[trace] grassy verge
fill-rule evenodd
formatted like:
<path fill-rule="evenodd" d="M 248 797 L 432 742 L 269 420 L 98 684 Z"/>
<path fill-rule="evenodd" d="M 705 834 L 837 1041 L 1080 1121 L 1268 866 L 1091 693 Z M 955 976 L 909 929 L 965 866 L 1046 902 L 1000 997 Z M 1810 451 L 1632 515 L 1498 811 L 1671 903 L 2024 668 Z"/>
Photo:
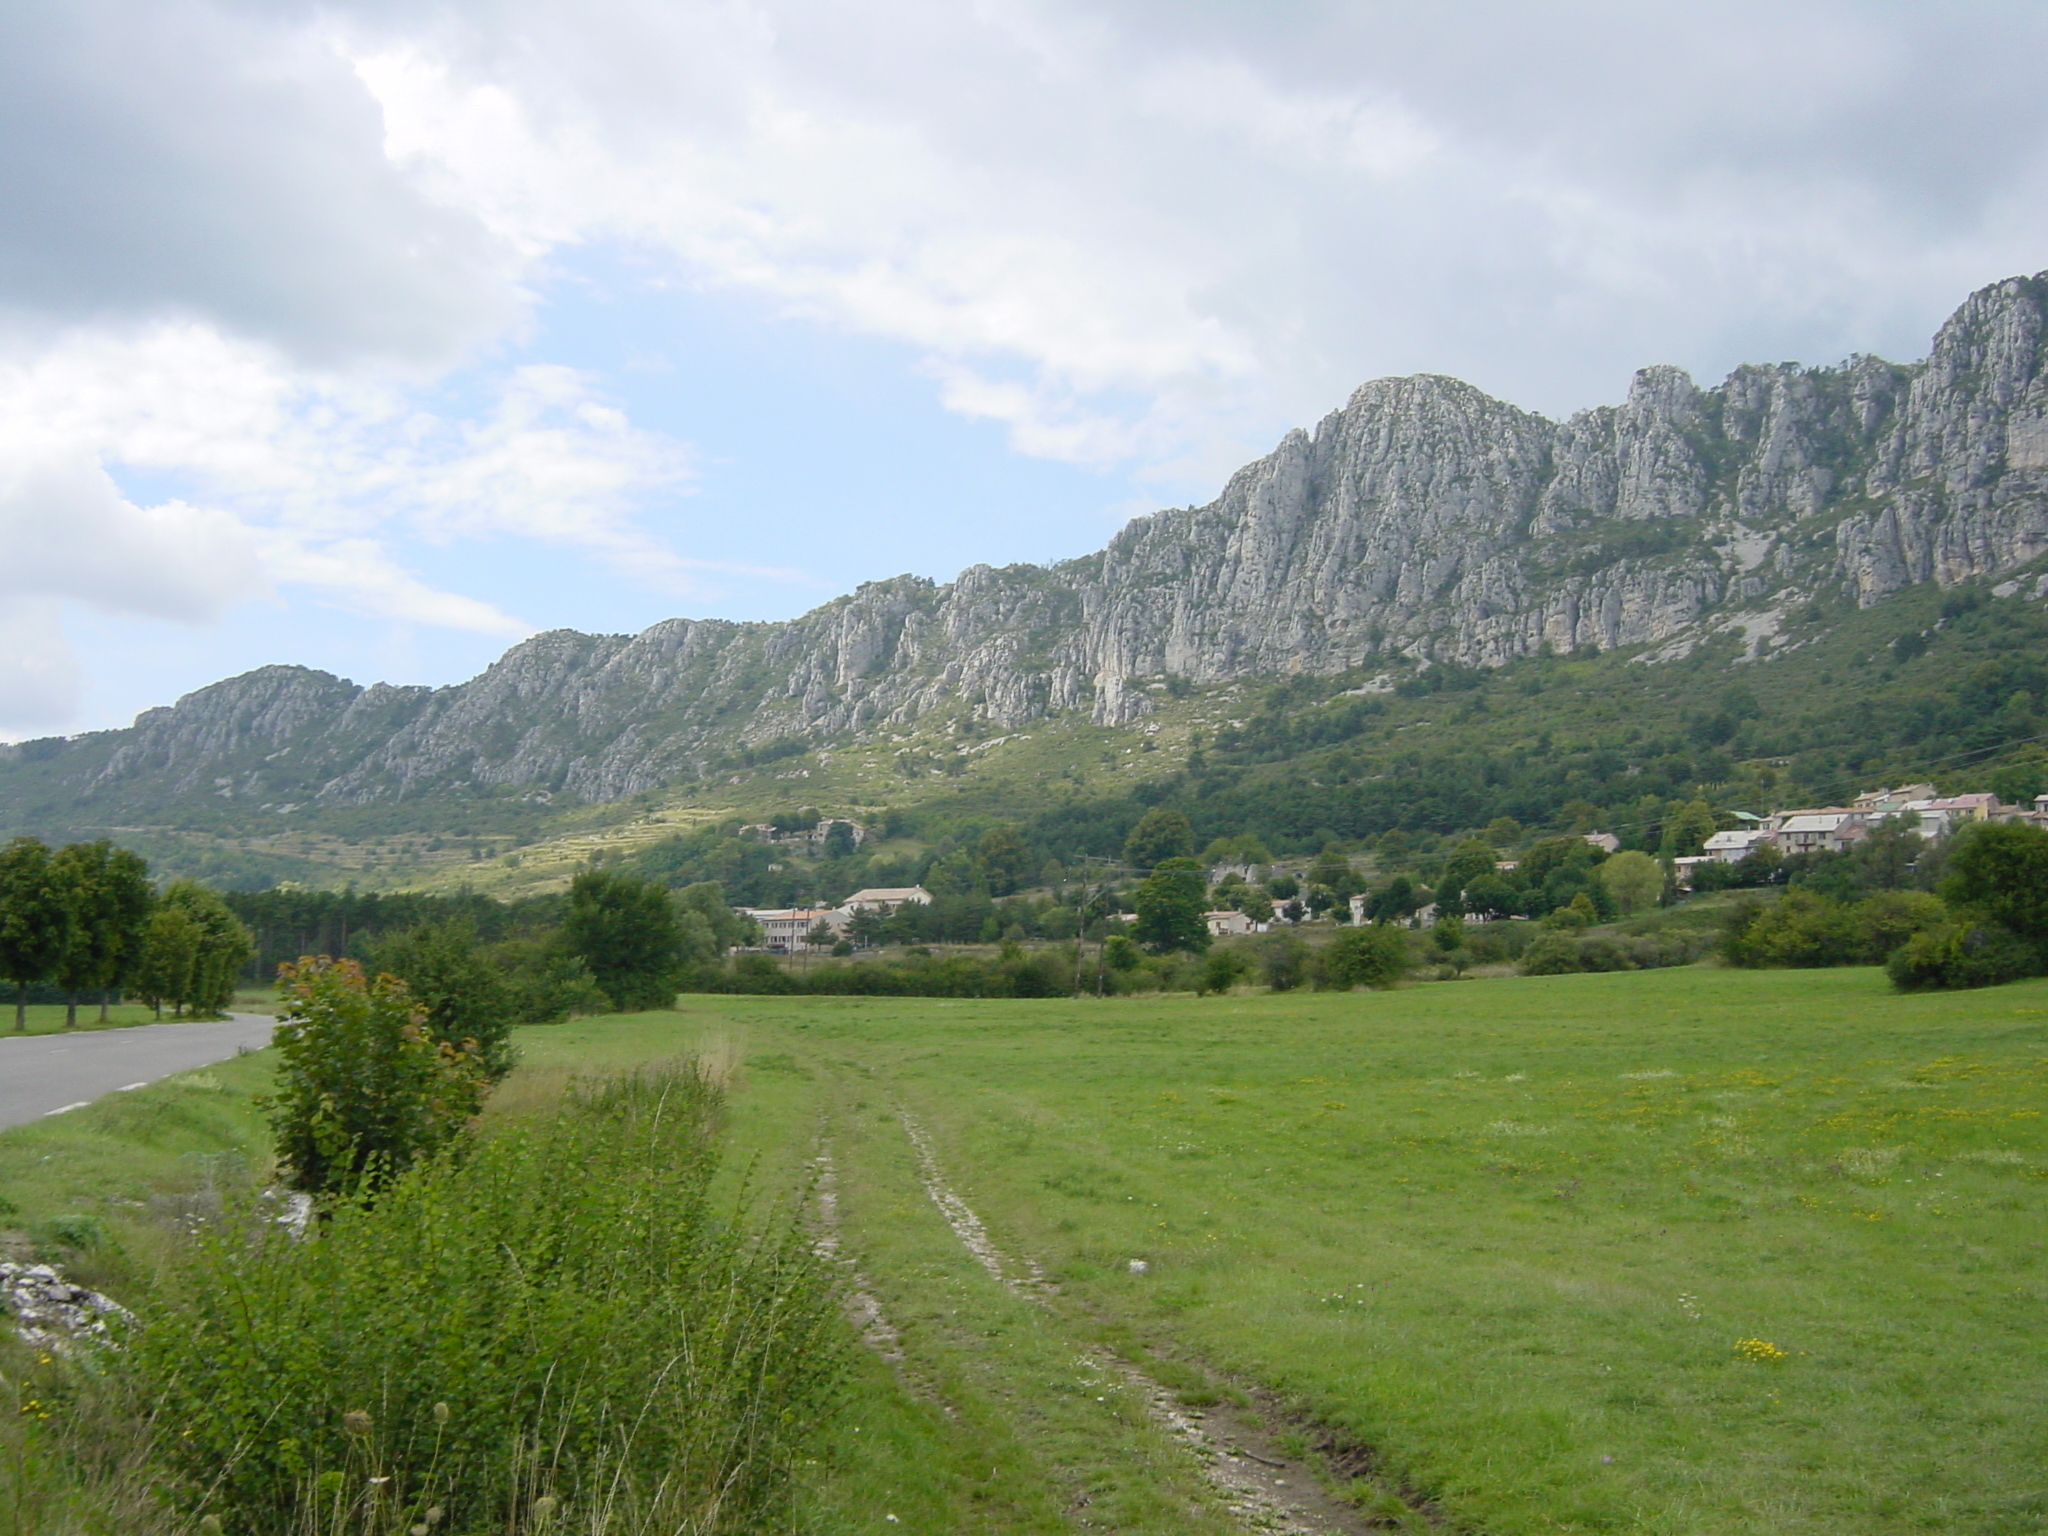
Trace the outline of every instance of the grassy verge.
<path fill-rule="evenodd" d="M 263 1052 L 239 1056 L 129 1092 L 110 1095 L 68 1114 L 0 1131 L 0 1243 L 10 1256 L 60 1259 L 81 1283 L 118 1291 L 141 1283 L 159 1256 L 173 1224 L 188 1214 L 213 1208 L 226 1186 L 239 1187 L 267 1170 L 270 1138 L 254 1099 L 270 1085 L 271 1056 Z"/>
<path fill-rule="evenodd" d="M 153 1009 L 138 1003 L 111 1004 L 106 1022 L 100 1020 L 98 1002 L 80 1004 L 76 1014 L 76 1029 L 127 1028 L 159 1022 Z M 33 1004 L 26 1011 L 27 1034 L 37 1035 L 63 1032 L 66 1026 L 66 1008 L 60 1004 Z M 0 999 L 0 1032 L 15 1033 L 15 1018 L 12 1004 Z"/>
<path fill-rule="evenodd" d="M 1415 988 L 1388 994 L 1069 1002 L 688 998 L 682 1017 L 586 1022 L 537 1039 L 533 1050 L 627 1059 L 688 1035 L 723 1038 L 740 1068 L 735 1117 L 769 1165 L 798 1156 L 820 1123 L 841 1125 L 847 1235 L 885 1306 L 900 1310 L 908 1358 L 955 1411 L 944 1433 L 972 1438 L 980 1403 L 997 1441 L 1059 1488 L 1113 1485 L 1130 1452 L 1096 1454 L 1057 1420 L 1067 1395 L 1026 1346 L 1047 1329 L 1061 1352 L 1109 1331 L 1185 1352 L 1279 1396 L 1376 1451 L 1387 1476 L 1430 1495 L 1447 1519 L 1492 1533 L 1619 1528 L 1692 1533 L 2048 1529 L 2048 1424 L 2037 1404 L 2048 1348 L 2034 1321 L 2048 1292 L 2048 982 L 1949 996 L 1897 997 L 1873 970 L 1749 973 L 1690 969 Z M 921 1116 L 960 1189 L 1005 1247 L 1044 1261 L 1065 1291 L 1053 1320 L 1004 1326 L 1010 1300 L 961 1258 L 912 1178 L 891 1114 Z"/>

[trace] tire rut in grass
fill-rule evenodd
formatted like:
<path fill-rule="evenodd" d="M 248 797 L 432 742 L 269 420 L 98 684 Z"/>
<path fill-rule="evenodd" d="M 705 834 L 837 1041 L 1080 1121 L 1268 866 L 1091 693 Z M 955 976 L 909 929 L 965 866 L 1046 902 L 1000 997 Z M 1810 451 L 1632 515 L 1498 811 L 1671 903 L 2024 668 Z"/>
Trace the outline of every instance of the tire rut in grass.
<path fill-rule="evenodd" d="M 1106 1347 L 1092 1346 L 1077 1362 L 1089 1369 L 1116 1376 L 1145 1407 L 1148 1416 L 1193 1455 L 1203 1475 L 1231 1515 L 1249 1531 L 1289 1536 L 1339 1536 L 1435 1523 L 1426 1511 L 1405 1500 L 1388 1500 L 1373 1511 L 1325 1492 L 1311 1468 L 1294 1458 L 1277 1455 L 1270 1434 L 1256 1417 L 1221 1404 L 1204 1410 L 1187 1409 L 1172 1391 Z M 977 1215 L 947 1182 L 927 1130 L 900 1107 L 895 1114 L 914 1150 L 924 1188 L 961 1244 L 999 1284 L 1015 1295 L 1048 1308 L 1059 1293 L 1038 1262 L 1026 1256 L 1021 1265 L 1000 1250 Z"/>

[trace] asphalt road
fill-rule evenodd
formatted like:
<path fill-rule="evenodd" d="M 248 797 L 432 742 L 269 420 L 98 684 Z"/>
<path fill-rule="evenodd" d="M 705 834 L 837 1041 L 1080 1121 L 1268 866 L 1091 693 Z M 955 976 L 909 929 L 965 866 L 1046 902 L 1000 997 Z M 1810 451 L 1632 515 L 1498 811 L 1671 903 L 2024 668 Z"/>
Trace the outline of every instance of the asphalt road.
<path fill-rule="evenodd" d="M 127 1028 L 26 1036 L 0 1034 L 0 1129 L 84 1105 L 107 1093 L 146 1085 L 161 1078 L 234 1056 L 241 1047 L 260 1048 L 269 1044 L 275 1020 L 265 1015 L 239 1014 L 219 1022 L 173 1023 Z"/>

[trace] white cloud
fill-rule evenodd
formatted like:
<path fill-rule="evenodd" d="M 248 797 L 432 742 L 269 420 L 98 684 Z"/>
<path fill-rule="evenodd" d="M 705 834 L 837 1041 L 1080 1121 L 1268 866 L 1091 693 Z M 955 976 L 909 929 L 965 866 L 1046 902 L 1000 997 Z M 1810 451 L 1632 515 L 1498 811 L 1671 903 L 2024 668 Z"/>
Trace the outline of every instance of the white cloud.
<path fill-rule="evenodd" d="M 1931 327 L 1972 285 L 2037 264 L 2048 239 L 2048 110 L 2016 61 L 2037 57 L 2048 19 L 1986 3 L 1927 12 L 1814 0 L 1687 13 L 1600 1 L 1388 7 L 1335 1 L 1275 11 L 1226 3 L 882 0 L 856 8 L 799 0 L 681 5 L 612 0 L 567 13 L 526 0 L 495 0 L 418 14 L 362 4 L 337 37 L 384 112 L 389 152 L 439 198 L 530 255 L 614 239 L 667 255 L 686 279 L 768 295 L 794 313 L 919 347 L 951 410 L 1006 422 L 1021 452 L 1203 480 L 1378 372 L 1459 372 L 1524 404 L 1560 412 L 1615 395 L 1634 366 L 1667 359 L 1712 371 L 1748 357 L 1918 351 Z"/>
<path fill-rule="evenodd" d="M 483 599 L 435 588 L 409 569 L 395 550 L 408 543 L 500 538 L 532 541 L 601 558 L 641 583 L 694 591 L 695 570 L 633 523 L 638 498 L 685 482 L 689 464 L 679 444 L 638 429 L 581 374 L 558 367 L 517 368 L 467 416 L 423 410 L 418 394 L 356 377 L 315 375 L 292 367 L 273 349 L 189 320 L 130 329 L 86 328 L 41 338 L 16 336 L 12 360 L 0 364 L 0 600 L 41 615 L 52 601 L 79 601 L 111 613 L 194 624 L 214 622 L 232 603 L 292 588 L 366 617 L 502 637 L 527 635 L 534 627 Z M 57 626 L 18 621 L 9 634 L 21 664 L 0 679 L 0 722 L 44 724 L 79 685 Z M 181 493 L 146 506 L 121 494 L 115 478 L 178 483 Z"/>

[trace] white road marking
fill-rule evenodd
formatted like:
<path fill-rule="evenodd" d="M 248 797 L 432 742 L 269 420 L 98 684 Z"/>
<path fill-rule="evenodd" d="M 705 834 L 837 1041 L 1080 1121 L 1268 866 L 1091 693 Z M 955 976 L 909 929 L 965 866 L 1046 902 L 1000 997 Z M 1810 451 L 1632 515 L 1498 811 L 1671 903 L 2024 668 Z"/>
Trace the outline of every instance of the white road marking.
<path fill-rule="evenodd" d="M 83 1107 L 87 1107 L 91 1101 L 79 1101 L 47 1112 L 44 1117 L 48 1117 L 65 1113 Z"/>

